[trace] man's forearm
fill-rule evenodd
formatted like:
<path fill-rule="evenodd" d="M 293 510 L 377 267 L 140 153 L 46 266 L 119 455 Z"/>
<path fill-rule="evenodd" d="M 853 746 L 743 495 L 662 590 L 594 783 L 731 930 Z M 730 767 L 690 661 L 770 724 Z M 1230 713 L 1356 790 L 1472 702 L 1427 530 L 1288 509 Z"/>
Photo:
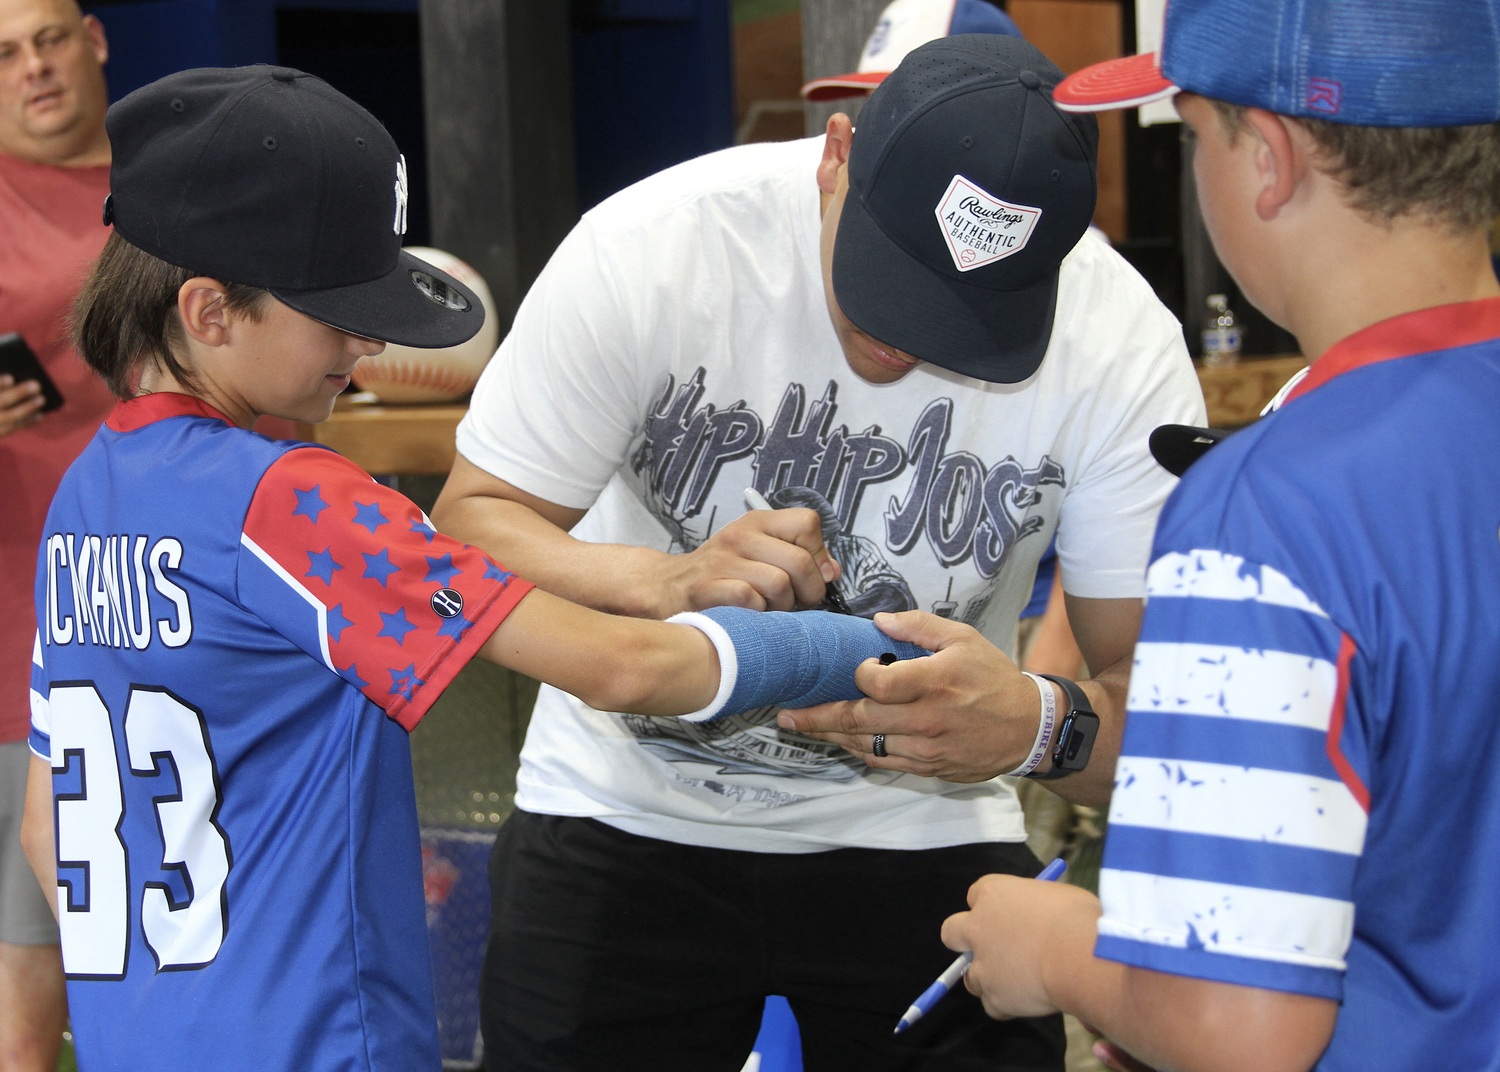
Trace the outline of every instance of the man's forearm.
<path fill-rule="evenodd" d="M 629 616 L 662 618 L 688 607 L 667 607 L 663 586 L 652 582 L 654 560 L 668 558 L 661 552 L 629 545 L 583 542 L 524 504 L 496 497 L 468 497 L 439 501 L 431 513 L 435 528 L 482 549 L 499 563 L 553 594 L 594 609 Z"/>
<path fill-rule="evenodd" d="M 1083 771 L 1044 783 L 1048 789 L 1073 803 L 1094 807 L 1107 807 L 1113 789 L 1115 770 L 1121 747 L 1131 657 L 1126 657 L 1093 678 L 1078 683 L 1088 697 L 1099 719 L 1099 726 L 1088 765 Z"/>

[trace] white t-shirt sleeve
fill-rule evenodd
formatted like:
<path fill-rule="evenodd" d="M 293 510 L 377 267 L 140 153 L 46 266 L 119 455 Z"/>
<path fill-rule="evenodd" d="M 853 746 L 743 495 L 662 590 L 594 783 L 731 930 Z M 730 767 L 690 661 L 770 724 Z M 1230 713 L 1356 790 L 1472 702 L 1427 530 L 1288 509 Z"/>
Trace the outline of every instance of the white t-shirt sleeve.
<path fill-rule="evenodd" d="M 1092 271 L 1066 274 L 1058 302 L 1057 327 L 1063 345 L 1096 350 L 1100 359 L 1056 362 L 1053 367 L 1068 376 L 1088 375 L 1093 382 L 1068 384 L 1060 394 L 1078 400 L 1082 411 L 1072 426 L 1083 439 L 1060 511 L 1057 548 L 1066 591 L 1085 598 L 1141 598 L 1157 515 L 1178 479 L 1157 464 L 1148 449 L 1150 433 L 1166 422 L 1201 425 L 1207 422 L 1202 392 L 1178 322 L 1135 271 L 1108 271 L 1106 262 L 1120 255 L 1086 239 L 1069 259 L 1092 264 Z"/>
<path fill-rule="evenodd" d="M 616 283 L 616 272 L 586 218 L 561 244 L 521 304 L 511 328 L 477 384 L 469 408 L 457 431 L 457 450 L 474 465 L 530 493 L 563 506 L 582 510 L 591 506 L 627 452 L 640 420 L 637 328 Z"/>

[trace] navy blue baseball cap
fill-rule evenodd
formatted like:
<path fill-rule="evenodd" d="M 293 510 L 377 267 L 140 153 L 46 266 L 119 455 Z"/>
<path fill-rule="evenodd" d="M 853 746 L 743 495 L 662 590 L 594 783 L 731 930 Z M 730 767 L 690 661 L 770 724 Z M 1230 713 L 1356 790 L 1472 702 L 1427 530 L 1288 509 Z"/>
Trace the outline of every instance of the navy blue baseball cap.
<path fill-rule="evenodd" d="M 1069 76 L 1055 91 L 1059 106 L 1071 111 L 1097 111 L 1133 107 L 1186 91 L 1233 104 L 1260 108 L 1282 115 L 1364 126 L 1434 127 L 1482 124 L 1500 120 L 1500 0 L 1171 0 L 1166 5 L 1161 50 L 1094 65 Z"/>
<path fill-rule="evenodd" d="M 847 190 L 836 235 L 832 267 L 833 294 L 848 320 L 873 338 L 934 365 L 990 382 L 1015 383 L 1031 377 L 1040 365 L 1052 334 L 1060 265 L 1088 227 L 1095 209 L 1097 128 L 1092 116 L 1061 113 L 1050 98 L 1063 73 L 1035 47 L 1015 36 L 988 33 L 943 37 L 913 49 L 864 104 L 850 150 Z"/>
<path fill-rule="evenodd" d="M 265 288 L 291 308 L 339 329 L 377 340 L 419 347 L 447 347 L 467 340 L 479 330 L 485 316 L 482 301 L 461 282 L 403 250 L 408 192 L 405 162 L 388 132 L 369 112 L 319 78 L 289 68 L 257 65 L 233 68 L 203 68 L 178 72 L 136 90 L 110 107 L 105 118 L 113 158 L 105 219 L 124 240 L 167 263 L 228 282 Z"/>

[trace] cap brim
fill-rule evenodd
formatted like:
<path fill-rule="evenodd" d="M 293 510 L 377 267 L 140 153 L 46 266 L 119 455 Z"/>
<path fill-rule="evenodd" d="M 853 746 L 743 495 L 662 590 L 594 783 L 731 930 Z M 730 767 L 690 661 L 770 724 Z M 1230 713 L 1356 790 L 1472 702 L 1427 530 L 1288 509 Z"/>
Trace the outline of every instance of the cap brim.
<path fill-rule="evenodd" d="M 1149 448 L 1153 456 L 1162 467 L 1177 476 L 1181 476 L 1217 443 L 1231 433 L 1226 430 L 1174 424 L 1158 426 L 1149 436 Z"/>
<path fill-rule="evenodd" d="M 886 78 L 889 72 L 858 72 L 812 80 L 801 87 L 801 96 L 809 101 L 822 101 L 869 95 Z"/>
<path fill-rule="evenodd" d="M 1072 112 L 1093 112 L 1136 107 L 1173 96 L 1179 91 L 1177 86 L 1163 76 L 1159 68 L 1157 53 L 1145 53 L 1091 65 L 1068 76 L 1053 89 L 1053 101 L 1059 109 Z"/>
<path fill-rule="evenodd" d="M 342 287 L 307 292 L 270 287 L 271 293 L 291 308 L 341 330 L 380 341 L 423 348 L 441 348 L 456 345 L 473 337 L 484 323 L 485 311 L 481 298 L 457 279 L 402 249 L 396 267 L 380 279 Z"/>
<path fill-rule="evenodd" d="M 930 364 L 989 382 L 1018 383 L 1033 375 L 1043 360 L 1051 334 L 1057 294 L 1058 269 L 1048 272 L 1038 282 L 1010 290 L 973 286 L 938 273 L 904 251 L 884 234 L 852 193 L 844 200 L 834 248 L 832 278 L 837 305 L 853 324 L 874 339 Z"/>

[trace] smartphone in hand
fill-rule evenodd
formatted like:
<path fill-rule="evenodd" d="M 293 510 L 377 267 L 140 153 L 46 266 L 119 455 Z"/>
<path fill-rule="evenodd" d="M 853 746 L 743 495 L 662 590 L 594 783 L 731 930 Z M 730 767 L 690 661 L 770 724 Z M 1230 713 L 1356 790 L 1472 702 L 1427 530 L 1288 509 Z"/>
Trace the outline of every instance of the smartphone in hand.
<path fill-rule="evenodd" d="M 41 412 L 48 412 L 58 409 L 63 403 L 63 398 L 58 388 L 30 347 L 18 333 L 12 332 L 0 336 L 0 373 L 9 374 L 17 385 L 29 380 L 36 380 L 41 385 L 44 401 Z"/>

